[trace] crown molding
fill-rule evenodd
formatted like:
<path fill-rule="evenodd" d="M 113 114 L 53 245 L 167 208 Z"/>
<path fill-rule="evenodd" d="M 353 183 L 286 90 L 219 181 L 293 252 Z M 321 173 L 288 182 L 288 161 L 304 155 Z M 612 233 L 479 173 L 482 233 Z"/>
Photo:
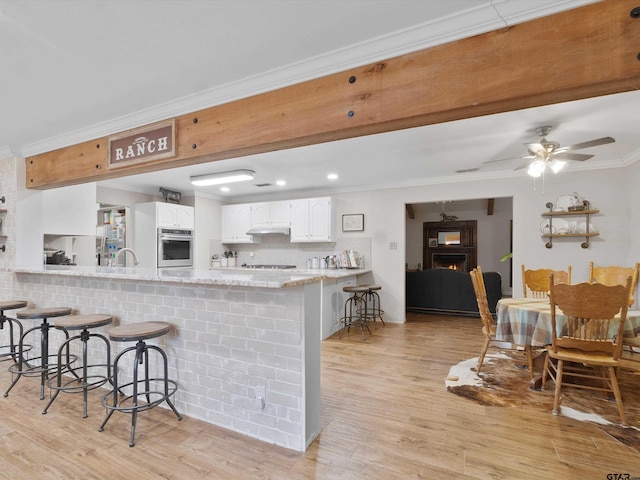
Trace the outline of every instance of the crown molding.
<path fill-rule="evenodd" d="M 492 0 L 458 14 L 423 23 L 413 27 L 375 38 L 280 68 L 273 69 L 260 74 L 168 102 L 143 110 L 24 146 L 19 150 L 24 158 L 116 133 L 176 116 L 230 102 L 346 70 L 466 38 L 592 3 L 598 0 L 543 1 L 539 0 Z"/>
<path fill-rule="evenodd" d="M 6 146 L 4 147 L 0 147 L 0 160 L 4 160 L 6 159 L 13 158 L 16 156 L 10 147 Z"/>

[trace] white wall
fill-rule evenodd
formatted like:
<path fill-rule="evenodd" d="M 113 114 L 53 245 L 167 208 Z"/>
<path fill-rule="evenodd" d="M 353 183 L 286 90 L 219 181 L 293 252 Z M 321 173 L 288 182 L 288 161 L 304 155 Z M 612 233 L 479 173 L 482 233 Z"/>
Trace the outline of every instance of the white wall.
<path fill-rule="evenodd" d="M 589 260 L 604 265 L 627 265 L 635 262 L 631 249 L 631 239 L 634 238 L 634 247 L 638 246 L 640 214 L 631 215 L 631 197 L 629 191 L 640 175 L 640 166 L 616 169 L 578 172 L 565 171 L 560 174 L 546 177 L 544 192 L 539 181 L 534 192 L 532 179 L 525 175 L 499 179 L 441 184 L 416 187 L 340 194 L 333 196 L 340 200 L 338 215 L 357 212 L 365 214 L 365 234 L 372 237 L 372 263 L 374 282 L 383 286 L 382 295 L 386 321 L 403 322 L 405 318 L 405 273 L 406 221 L 405 204 L 482 198 L 513 197 L 513 269 L 513 292 L 522 292 L 520 269 L 522 263 L 531 268 L 573 266 L 573 280 L 587 280 Z M 555 241 L 552 249 L 547 249 L 540 233 L 541 214 L 546 211 L 545 203 L 576 191 L 602 212 L 591 219 L 602 235 L 592 238 L 589 250 L 580 248 L 583 239 Z M 390 242 L 397 242 L 397 251 L 390 248 Z"/>
<path fill-rule="evenodd" d="M 195 196 L 193 205 L 195 214 L 194 267 L 198 270 L 207 270 L 210 266 L 210 259 L 213 253 L 218 253 L 222 251 L 221 240 L 221 203 L 220 201 L 201 196 Z"/>

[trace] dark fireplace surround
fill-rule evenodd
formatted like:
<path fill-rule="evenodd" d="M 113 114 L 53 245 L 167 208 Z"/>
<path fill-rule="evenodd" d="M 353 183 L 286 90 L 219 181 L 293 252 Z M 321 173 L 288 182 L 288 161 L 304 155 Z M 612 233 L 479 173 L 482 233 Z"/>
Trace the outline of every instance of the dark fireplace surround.
<path fill-rule="evenodd" d="M 451 221 L 423 222 L 423 261 L 424 269 L 437 268 L 445 268 L 462 272 L 469 272 L 477 266 L 477 221 L 472 219 L 467 221 Z M 451 244 L 438 240 L 453 233 L 459 233 L 459 243 Z"/>

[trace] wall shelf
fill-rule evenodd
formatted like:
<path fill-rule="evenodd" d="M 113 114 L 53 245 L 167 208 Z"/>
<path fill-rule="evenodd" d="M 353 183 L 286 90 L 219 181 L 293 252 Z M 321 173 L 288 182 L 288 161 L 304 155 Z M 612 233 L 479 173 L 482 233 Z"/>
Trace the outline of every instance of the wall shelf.
<path fill-rule="evenodd" d="M 546 207 L 550 210 L 540 215 L 549 219 L 549 232 L 553 232 L 553 217 L 584 217 L 585 231 L 578 233 L 573 232 L 569 233 L 543 233 L 541 237 L 549 240 L 545 244 L 545 248 L 552 248 L 554 238 L 583 238 L 586 240 L 580 244 L 583 249 L 589 248 L 591 237 L 599 236 L 599 232 L 590 232 L 591 226 L 590 219 L 591 215 L 599 213 L 599 209 L 592 209 L 588 200 L 583 200 L 583 208 L 579 210 L 569 211 L 554 211 L 552 202 L 547 202 Z"/>

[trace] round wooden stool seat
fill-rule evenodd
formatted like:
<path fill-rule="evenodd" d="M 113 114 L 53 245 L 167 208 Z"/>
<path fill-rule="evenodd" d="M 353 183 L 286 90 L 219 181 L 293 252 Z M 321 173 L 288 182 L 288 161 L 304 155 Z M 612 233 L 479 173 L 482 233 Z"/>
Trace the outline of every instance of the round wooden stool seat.
<path fill-rule="evenodd" d="M 379 285 L 374 284 L 370 285 L 366 285 L 367 289 L 371 291 L 377 291 L 382 289 L 383 288 Z"/>
<path fill-rule="evenodd" d="M 80 330 L 101 327 L 112 323 L 112 318 L 110 315 L 102 314 L 85 314 L 83 315 L 71 315 L 60 318 L 55 322 L 55 327 L 59 329 L 72 330 Z"/>
<path fill-rule="evenodd" d="M 23 308 L 27 306 L 28 302 L 27 301 L 17 300 L 12 300 L 8 301 L 0 301 L 0 311 L 11 310 L 19 308 Z"/>
<path fill-rule="evenodd" d="M 167 334 L 171 328 L 171 324 L 164 322 L 158 322 L 150 321 L 118 326 L 109 330 L 109 338 L 113 341 L 119 341 L 123 342 L 128 341 L 139 341 L 158 337 Z"/>
<path fill-rule="evenodd" d="M 365 293 L 367 292 L 367 288 L 363 286 L 346 286 L 344 287 L 343 288 L 343 292 L 349 293 L 360 294 Z"/>
<path fill-rule="evenodd" d="M 66 307 L 51 307 L 49 308 L 36 308 L 26 309 L 15 313 L 18 319 L 44 319 L 63 316 L 69 315 L 73 309 Z"/>

